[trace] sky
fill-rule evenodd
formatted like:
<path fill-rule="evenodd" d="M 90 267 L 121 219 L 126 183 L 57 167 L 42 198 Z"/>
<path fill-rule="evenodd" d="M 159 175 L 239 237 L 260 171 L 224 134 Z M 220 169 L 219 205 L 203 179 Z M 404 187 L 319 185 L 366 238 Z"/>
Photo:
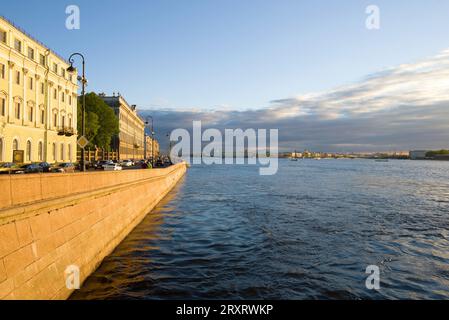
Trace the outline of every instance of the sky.
<path fill-rule="evenodd" d="M 280 129 L 281 148 L 288 149 L 312 148 L 324 151 L 404 150 L 418 148 L 447 148 L 449 116 L 445 109 L 449 84 L 446 77 L 449 42 L 449 2 L 444 0 L 370 0 L 311 1 L 291 0 L 154 0 L 106 1 L 18 0 L 4 2 L 0 14 L 11 20 L 64 57 L 75 51 L 83 52 L 87 59 L 87 76 L 89 80 L 89 91 L 111 93 L 119 92 L 130 102 L 154 117 L 161 138 L 163 132 L 182 126 L 191 127 L 190 120 L 203 120 L 218 127 L 235 126 L 272 127 Z M 65 29 L 66 5 L 78 4 L 81 14 L 81 30 Z M 380 7 L 380 30 L 368 30 L 365 26 L 367 6 L 372 4 Z"/>

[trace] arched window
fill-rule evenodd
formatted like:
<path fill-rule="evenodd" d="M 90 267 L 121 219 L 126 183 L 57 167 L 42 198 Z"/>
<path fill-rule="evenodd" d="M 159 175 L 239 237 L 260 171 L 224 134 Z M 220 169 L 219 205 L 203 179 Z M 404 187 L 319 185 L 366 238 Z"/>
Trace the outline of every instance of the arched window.
<path fill-rule="evenodd" d="M 31 162 L 32 157 L 31 155 L 32 149 L 31 145 L 31 141 L 27 141 L 26 148 L 26 157 L 27 161 Z"/>
<path fill-rule="evenodd" d="M 17 139 L 14 139 L 13 142 L 13 151 L 15 150 L 19 150 L 19 143 Z"/>
<path fill-rule="evenodd" d="M 39 161 L 43 161 L 43 143 L 40 141 L 38 144 L 38 159 Z"/>
<path fill-rule="evenodd" d="M 52 148 L 53 159 L 56 163 L 57 159 L 57 152 L 56 143 L 53 143 Z"/>
<path fill-rule="evenodd" d="M 3 138 L 0 138 L 0 162 L 1 162 L 5 161 L 3 159 L 4 156 L 3 154 L 4 150 L 3 152 L 4 145 Z"/>
<path fill-rule="evenodd" d="M 65 147 L 63 143 L 61 143 L 61 160 L 64 161 L 65 159 Z"/>

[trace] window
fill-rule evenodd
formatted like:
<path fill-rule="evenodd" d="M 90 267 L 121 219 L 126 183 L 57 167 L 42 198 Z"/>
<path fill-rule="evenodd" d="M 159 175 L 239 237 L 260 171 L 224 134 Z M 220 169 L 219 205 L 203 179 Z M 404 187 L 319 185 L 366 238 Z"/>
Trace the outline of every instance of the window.
<path fill-rule="evenodd" d="M 45 94 L 45 87 L 43 81 L 40 85 L 40 90 L 41 94 Z"/>
<path fill-rule="evenodd" d="M 40 54 L 39 57 L 39 61 L 40 65 L 45 66 L 46 64 L 46 59 L 44 55 L 42 54 Z"/>
<path fill-rule="evenodd" d="M 15 114 L 17 119 L 20 119 L 21 108 L 21 104 L 20 102 L 16 102 L 15 107 Z"/>
<path fill-rule="evenodd" d="M 31 154 L 32 149 L 31 146 L 31 141 L 27 141 L 26 152 L 26 157 L 27 161 L 31 162 L 31 157 L 32 159 Z"/>
<path fill-rule="evenodd" d="M 5 79 L 5 65 L 0 63 L 0 79 Z"/>
<path fill-rule="evenodd" d="M 53 97 L 56 101 L 57 97 L 57 89 L 54 89 L 53 96 Z"/>
<path fill-rule="evenodd" d="M 55 62 L 53 65 L 53 72 L 57 74 L 58 72 L 58 66 Z"/>
<path fill-rule="evenodd" d="M 62 127 L 65 127 L 65 116 L 62 116 L 62 122 L 61 120 L 62 124 Z"/>
<path fill-rule="evenodd" d="M 3 147 L 4 145 L 3 138 L 0 138 L 0 162 L 3 162 L 4 161 L 3 156 Z"/>
<path fill-rule="evenodd" d="M 68 148 L 68 159 L 71 163 L 72 161 L 72 147 L 69 143 Z"/>
<path fill-rule="evenodd" d="M 58 116 L 55 112 L 54 117 L 53 121 L 54 119 L 53 123 L 54 121 L 54 127 L 57 127 L 57 120 Z"/>
<path fill-rule="evenodd" d="M 61 144 L 61 160 L 64 161 L 65 159 L 65 149 L 64 144 Z"/>
<path fill-rule="evenodd" d="M 22 52 L 22 42 L 20 40 L 16 39 L 15 39 L 14 43 L 14 47 L 16 51 L 21 52 Z"/>
<path fill-rule="evenodd" d="M 53 143 L 52 148 L 53 160 L 56 161 L 57 159 L 57 152 L 56 143 Z"/>
<path fill-rule="evenodd" d="M 19 85 L 21 84 L 20 77 L 21 79 L 21 75 L 20 71 L 16 71 L 16 84 Z"/>
<path fill-rule="evenodd" d="M 30 122 L 33 122 L 33 118 L 34 108 L 31 106 L 29 106 L 28 111 L 28 118 Z"/>
<path fill-rule="evenodd" d="M 13 150 L 19 150 L 19 144 L 17 139 L 14 139 L 13 142 Z"/>
<path fill-rule="evenodd" d="M 35 56 L 34 49 L 30 47 L 28 47 L 28 58 L 32 60 L 34 60 Z"/>
<path fill-rule="evenodd" d="M 29 79 L 29 89 L 32 90 L 33 90 L 34 84 L 33 78 L 31 76 Z"/>
<path fill-rule="evenodd" d="M 65 94 L 63 91 L 61 94 L 61 101 L 64 102 L 65 102 Z"/>
<path fill-rule="evenodd" d="M 43 161 L 43 144 L 44 143 L 40 142 L 38 144 L 38 159 L 39 161 Z"/>
<path fill-rule="evenodd" d="M 7 41 L 7 33 L 5 31 L 1 30 L 0 31 L 0 42 L 5 43 L 6 45 Z"/>
<path fill-rule="evenodd" d="M 6 114 L 6 99 L 4 98 L 0 98 L 0 114 L 1 116 L 5 116 Z"/>
<path fill-rule="evenodd" d="M 69 95 L 69 105 L 72 105 L 72 97 L 73 96 Z"/>
<path fill-rule="evenodd" d="M 45 124 L 45 110 L 41 110 L 41 124 Z"/>
<path fill-rule="evenodd" d="M 61 73 L 62 77 L 66 78 L 65 77 L 66 73 L 65 74 L 65 69 L 63 68 L 61 68 Z"/>

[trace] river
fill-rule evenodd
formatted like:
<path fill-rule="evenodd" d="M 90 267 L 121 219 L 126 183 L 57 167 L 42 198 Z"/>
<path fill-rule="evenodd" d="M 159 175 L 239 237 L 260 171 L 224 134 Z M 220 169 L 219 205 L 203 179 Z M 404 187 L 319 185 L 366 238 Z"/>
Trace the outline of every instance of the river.
<path fill-rule="evenodd" d="M 415 161 L 392 161 L 383 163 L 370 160 L 302 160 L 295 162 L 281 159 L 276 176 L 259 176 L 258 166 L 242 165 L 192 166 L 183 180 L 105 260 L 98 270 L 90 276 L 81 289 L 71 299 L 424 299 L 449 299 L 449 162 Z M 368 290 L 365 283 L 368 276 L 365 272 L 368 265 L 377 265 L 380 271 L 380 290 Z"/>

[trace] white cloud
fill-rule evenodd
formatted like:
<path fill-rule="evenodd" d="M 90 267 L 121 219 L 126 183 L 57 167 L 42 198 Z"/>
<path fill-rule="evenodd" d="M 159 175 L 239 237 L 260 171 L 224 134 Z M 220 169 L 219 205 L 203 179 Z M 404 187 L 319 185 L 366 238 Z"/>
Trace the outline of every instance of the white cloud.
<path fill-rule="evenodd" d="M 405 64 L 383 70 L 367 77 L 358 82 L 342 86 L 329 91 L 305 94 L 290 98 L 274 100 L 270 108 L 257 110 L 233 111 L 228 109 L 205 111 L 198 110 L 170 111 L 159 111 L 159 124 L 166 130 L 182 127 L 191 128 L 192 120 L 202 120 L 204 125 L 219 128 L 278 128 L 280 133 L 280 146 L 293 149 L 306 148 L 325 150 L 361 151 L 394 149 L 399 150 L 449 147 L 449 50 L 445 50 L 436 56 L 410 64 Z"/>

